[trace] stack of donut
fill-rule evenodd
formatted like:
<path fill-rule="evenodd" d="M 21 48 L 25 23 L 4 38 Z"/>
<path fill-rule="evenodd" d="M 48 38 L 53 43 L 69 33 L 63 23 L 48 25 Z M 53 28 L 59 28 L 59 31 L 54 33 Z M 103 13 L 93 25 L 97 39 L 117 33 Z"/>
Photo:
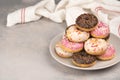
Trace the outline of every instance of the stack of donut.
<path fill-rule="evenodd" d="M 99 60 L 105 61 L 106 60 L 110 60 L 114 58 L 115 54 L 115 49 L 113 45 L 109 43 L 110 32 L 109 28 L 108 24 L 107 26 L 104 22 L 99 21 L 97 17 L 95 15 L 88 13 L 84 13 L 86 14 L 82 14 L 76 18 L 76 24 L 70 25 L 70 26 L 66 28 L 65 33 L 62 39 L 57 43 L 56 42 L 55 48 L 56 54 L 61 57 L 66 58 L 72 58 L 72 63 L 77 66 L 82 67 L 89 67 L 95 65 L 96 61 Z"/>

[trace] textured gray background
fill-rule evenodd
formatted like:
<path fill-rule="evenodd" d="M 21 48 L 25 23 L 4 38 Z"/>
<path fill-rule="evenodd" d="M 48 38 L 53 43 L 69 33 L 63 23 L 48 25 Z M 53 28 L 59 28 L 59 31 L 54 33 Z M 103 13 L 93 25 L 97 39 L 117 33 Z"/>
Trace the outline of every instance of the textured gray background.
<path fill-rule="evenodd" d="M 56 62 L 51 56 L 49 52 L 49 47 L 50 41 L 53 37 L 62 32 L 65 30 L 66 26 L 65 22 L 61 24 L 55 23 L 47 19 L 43 18 L 40 20 L 33 22 L 20 25 L 16 25 L 10 28 L 8 28 L 4 25 L 6 25 L 6 20 L 7 14 L 16 10 L 17 9 L 29 6 L 35 4 L 38 0 L 32 3 L 25 3 L 20 0 L 0 0 L 0 80 L 120 80 L 120 75 L 119 77 L 120 69 L 120 63 L 112 67 L 106 69 L 94 71 L 85 71 L 72 69 L 64 66 Z"/>

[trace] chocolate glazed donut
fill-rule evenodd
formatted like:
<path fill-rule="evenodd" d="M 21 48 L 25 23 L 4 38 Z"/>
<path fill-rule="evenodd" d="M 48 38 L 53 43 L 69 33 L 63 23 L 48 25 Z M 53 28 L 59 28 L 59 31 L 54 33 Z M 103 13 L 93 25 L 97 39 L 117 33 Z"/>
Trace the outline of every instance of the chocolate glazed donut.
<path fill-rule="evenodd" d="M 79 29 L 86 31 L 90 31 L 96 28 L 98 23 L 98 20 L 96 16 L 92 14 L 88 13 L 84 13 L 86 14 L 82 14 L 79 16 L 78 17 L 76 20 L 76 24 L 77 24 Z"/>
<path fill-rule="evenodd" d="M 93 66 L 96 62 L 97 58 L 96 60 L 96 56 L 90 55 L 85 52 L 85 50 L 83 50 L 79 52 L 73 54 L 72 59 L 73 64 L 80 67 L 88 67 Z"/>

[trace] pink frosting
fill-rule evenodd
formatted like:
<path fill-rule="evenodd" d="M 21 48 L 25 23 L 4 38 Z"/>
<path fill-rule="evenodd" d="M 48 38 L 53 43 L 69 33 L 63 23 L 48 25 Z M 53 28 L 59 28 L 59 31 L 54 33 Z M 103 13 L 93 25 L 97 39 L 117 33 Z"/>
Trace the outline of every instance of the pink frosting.
<path fill-rule="evenodd" d="M 61 39 L 61 44 L 70 49 L 74 50 L 78 49 L 83 48 L 83 42 L 80 43 L 74 42 L 69 41 L 65 36 L 64 36 L 62 40 Z"/>
<path fill-rule="evenodd" d="M 105 36 L 109 34 L 110 33 L 109 26 L 106 24 L 100 21 L 97 28 L 95 30 L 91 31 L 91 34 L 93 34 L 97 36 Z"/>
<path fill-rule="evenodd" d="M 102 57 L 110 57 L 114 55 L 116 51 L 115 50 L 114 46 L 113 45 L 109 45 L 105 53 L 105 54 L 99 56 Z"/>

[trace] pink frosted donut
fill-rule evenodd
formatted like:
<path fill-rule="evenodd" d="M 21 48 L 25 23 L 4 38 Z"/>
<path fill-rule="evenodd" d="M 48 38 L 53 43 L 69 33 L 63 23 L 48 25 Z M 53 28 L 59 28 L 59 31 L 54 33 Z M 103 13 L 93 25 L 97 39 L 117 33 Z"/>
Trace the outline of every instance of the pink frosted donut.
<path fill-rule="evenodd" d="M 104 54 L 103 54 L 99 56 L 97 56 L 98 59 L 103 60 L 108 60 L 112 59 L 115 55 L 116 52 L 114 46 L 110 44 Z"/>
<path fill-rule="evenodd" d="M 59 45 L 58 42 L 55 46 L 55 50 L 57 55 L 64 58 L 68 58 L 72 56 L 73 53 L 67 52 L 62 49 Z"/>
<path fill-rule="evenodd" d="M 108 36 L 110 32 L 109 27 L 108 25 L 100 21 L 97 28 L 95 30 L 91 31 L 91 35 L 94 37 L 99 38 L 104 38 Z"/>
<path fill-rule="evenodd" d="M 94 38 L 90 38 L 85 42 L 84 47 L 85 51 L 89 54 L 94 55 L 99 55 L 103 54 L 106 50 L 108 46 L 108 44 L 104 39 Z"/>
<path fill-rule="evenodd" d="M 66 36 L 70 41 L 77 42 L 83 42 L 87 40 L 89 38 L 90 34 L 91 33 L 79 30 L 76 26 L 78 25 L 73 24 L 75 25 L 72 25 L 67 28 L 66 29 Z"/>
<path fill-rule="evenodd" d="M 80 43 L 74 42 L 69 41 L 67 37 L 66 39 L 65 35 L 62 40 L 59 42 L 61 43 L 59 43 L 62 49 L 68 52 L 72 52 L 72 53 L 80 51 L 83 49 L 83 42 Z"/>

